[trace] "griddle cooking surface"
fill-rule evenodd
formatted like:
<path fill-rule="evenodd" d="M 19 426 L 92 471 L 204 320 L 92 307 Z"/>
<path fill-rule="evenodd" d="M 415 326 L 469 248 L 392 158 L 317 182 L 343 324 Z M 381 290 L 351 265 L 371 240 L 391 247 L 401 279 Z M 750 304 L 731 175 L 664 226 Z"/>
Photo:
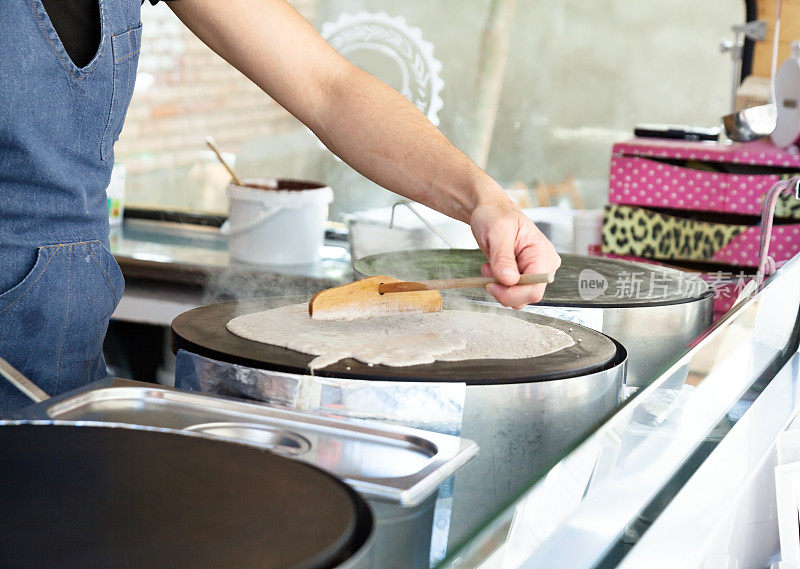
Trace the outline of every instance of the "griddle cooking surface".
<path fill-rule="evenodd" d="M 607 307 L 659 306 L 695 301 L 712 293 L 708 285 L 700 278 L 679 270 L 642 263 L 597 257 L 563 254 L 561 266 L 556 274 L 554 282 L 548 285 L 543 299 L 539 304 L 544 306 Z M 357 273 L 364 276 L 383 275 L 406 280 L 424 280 L 467 277 L 479 275 L 481 264 L 487 261 L 481 250 L 451 249 L 406 251 L 373 255 L 358 260 L 353 264 Z M 475 300 L 493 301 L 492 297 L 479 288 L 455 291 L 443 291 L 448 295 L 455 294 L 460 297 Z M 604 293 L 593 296 L 593 289 L 581 288 L 580 277 L 585 269 L 584 278 L 607 282 Z"/>
<path fill-rule="evenodd" d="M 378 380 L 409 381 L 464 381 L 471 384 L 515 383 L 559 379 L 583 375 L 604 369 L 616 363 L 617 345 L 605 335 L 579 325 L 545 316 L 480 305 L 470 302 L 445 298 L 444 309 L 467 309 L 498 313 L 557 328 L 569 334 L 576 341 L 575 345 L 557 352 L 534 358 L 505 360 L 493 359 L 457 361 L 438 361 L 431 364 L 397 367 L 379 365 L 371 366 L 354 359 L 345 359 L 313 373 L 318 376 Z M 225 325 L 234 317 L 289 304 L 308 302 L 306 297 L 276 297 L 225 302 L 193 309 L 178 316 L 172 323 L 173 352 L 182 349 L 218 360 L 259 368 L 294 373 L 309 374 L 308 364 L 315 356 L 281 347 L 245 339 L 229 332 Z"/>
<path fill-rule="evenodd" d="M 316 468 L 252 447 L 173 433 L 96 426 L 32 425 L 0 425 L 0 505 L 0 564 L 4 569 L 54 567 L 66 569 L 105 568 L 170 568 L 217 569 L 224 567 L 268 569 L 328 569 L 337 565 L 364 542 L 363 501 L 341 482 Z M 367 513 L 366 534 L 371 527 Z"/>

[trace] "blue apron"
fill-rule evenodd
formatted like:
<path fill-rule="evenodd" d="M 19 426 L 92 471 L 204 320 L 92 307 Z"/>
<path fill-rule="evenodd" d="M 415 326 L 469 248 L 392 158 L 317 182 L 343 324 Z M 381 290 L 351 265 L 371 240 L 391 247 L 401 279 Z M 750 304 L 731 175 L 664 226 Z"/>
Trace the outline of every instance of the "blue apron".
<path fill-rule="evenodd" d="M 76 67 L 67 54 L 40 0 L 3 0 L 0 15 L 0 354 L 52 396 L 106 376 L 106 370 L 101 351 L 108 321 L 123 292 L 124 282 L 120 269 L 108 249 L 108 212 L 106 190 L 114 160 L 113 146 L 119 134 L 132 93 L 141 38 L 140 0 L 99 0 L 102 36 L 97 55 L 83 68 Z M 0 417 L 31 402 L 0 378 Z"/>

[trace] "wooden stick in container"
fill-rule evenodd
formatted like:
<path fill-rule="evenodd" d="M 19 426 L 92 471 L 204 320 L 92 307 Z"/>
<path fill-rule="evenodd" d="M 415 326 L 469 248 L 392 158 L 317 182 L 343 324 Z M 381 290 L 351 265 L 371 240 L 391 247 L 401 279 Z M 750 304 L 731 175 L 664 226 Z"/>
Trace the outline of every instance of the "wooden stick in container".
<path fill-rule="evenodd" d="M 223 157 L 220 151 L 216 145 L 212 137 L 206 137 L 206 143 L 210 149 L 214 152 L 217 157 L 222 165 L 224 166 L 231 176 L 236 185 L 240 186 L 244 185 Z"/>

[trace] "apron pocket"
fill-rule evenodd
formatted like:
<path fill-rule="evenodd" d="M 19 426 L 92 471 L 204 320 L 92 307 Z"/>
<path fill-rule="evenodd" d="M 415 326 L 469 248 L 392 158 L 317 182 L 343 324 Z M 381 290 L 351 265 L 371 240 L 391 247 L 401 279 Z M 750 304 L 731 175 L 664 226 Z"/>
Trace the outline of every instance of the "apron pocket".
<path fill-rule="evenodd" d="M 3 315 L 30 293 L 40 281 L 49 267 L 52 260 L 58 254 L 59 246 L 37 248 L 37 255 L 34 265 L 22 280 L 10 289 L 0 294 L 0 323 L 2 323 Z"/>
<path fill-rule="evenodd" d="M 45 311 L 61 305 L 68 306 L 70 302 L 76 300 L 76 295 L 92 300 L 79 309 L 99 322 L 110 317 L 120 300 L 124 290 L 124 277 L 111 252 L 99 241 L 90 241 L 39 247 L 34 265 L 23 279 L 12 288 L 0 295 L 0 328 L 5 318 L 16 317 L 18 310 L 32 303 Z"/>
<path fill-rule="evenodd" d="M 120 299 L 124 288 L 124 280 L 113 256 L 100 241 L 81 241 L 38 248 L 37 258 L 33 268 L 21 282 L 0 296 L 0 354 L 48 393 L 53 395 L 105 377 L 106 371 L 102 356 L 102 346 L 108 322 Z"/>
<path fill-rule="evenodd" d="M 142 23 L 120 34 L 112 35 L 113 79 L 111 106 L 101 142 L 101 156 L 104 161 L 112 154 L 114 144 L 118 138 L 122 128 L 126 112 L 132 96 L 141 42 Z"/>

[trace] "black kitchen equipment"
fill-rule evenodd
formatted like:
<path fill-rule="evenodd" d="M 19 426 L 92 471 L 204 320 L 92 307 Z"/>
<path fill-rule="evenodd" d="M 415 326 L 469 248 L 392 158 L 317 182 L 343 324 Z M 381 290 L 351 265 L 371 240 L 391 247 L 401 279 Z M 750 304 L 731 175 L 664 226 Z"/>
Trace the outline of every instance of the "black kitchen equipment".
<path fill-rule="evenodd" d="M 638 387 L 646 385 L 701 333 L 711 325 L 713 316 L 714 290 L 697 276 L 671 268 L 619 259 L 562 254 L 562 263 L 553 282 L 547 286 L 543 300 L 539 303 L 526 306 L 524 310 L 578 323 L 604 333 L 622 343 L 628 351 L 627 385 Z M 384 275 L 406 280 L 453 278 L 474 274 L 486 260 L 481 250 L 441 249 L 408 251 L 373 255 L 355 261 L 354 266 L 357 277 Z M 496 301 L 482 290 L 444 291 L 447 297 L 456 296 L 496 306 Z"/>
<path fill-rule="evenodd" d="M 280 408 L 116 378 L 108 378 L 27 407 L 14 414 L 15 419 L 68 421 L 80 424 L 107 423 L 136 425 L 194 433 L 259 447 L 322 469 L 345 482 L 366 500 L 373 514 L 373 546 L 371 550 L 372 566 L 384 569 L 428 569 L 435 505 L 441 484 L 478 452 L 475 442 L 447 435 L 371 422 L 334 419 L 311 413 L 299 413 Z"/>
<path fill-rule="evenodd" d="M 76 424 L 65 422 L 3 421 L 0 426 L 0 562 L 3 569 L 32 568 L 170 568 L 217 569 L 225 567 L 276 569 L 320 569 L 368 567 L 372 518 L 366 503 L 344 483 L 316 468 L 254 447 L 160 430 L 109 424 Z"/>
<path fill-rule="evenodd" d="M 537 358 L 514 360 L 493 359 L 435 363 L 408 367 L 370 366 L 349 358 L 309 374 L 310 355 L 241 338 L 227 331 L 226 324 L 233 317 L 287 304 L 308 303 L 308 297 L 277 297 L 216 304 L 188 311 L 173 320 L 173 351 L 183 350 L 178 357 L 178 371 L 192 370 L 183 384 L 183 377 L 177 377 L 183 387 L 246 397 L 299 409 L 380 421 L 428 429 L 429 415 L 419 416 L 416 409 L 455 418 L 458 431 L 444 431 L 476 441 L 481 450 L 479 455 L 455 474 L 448 544 L 455 544 L 466 537 L 506 500 L 522 488 L 536 472 L 594 426 L 618 404 L 625 374 L 627 352 L 619 343 L 597 331 L 559 319 L 458 299 L 444 298 L 444 309 L 463 309 L 493 312 L 555 327 L 575 339 L 575 346 Z"/>

